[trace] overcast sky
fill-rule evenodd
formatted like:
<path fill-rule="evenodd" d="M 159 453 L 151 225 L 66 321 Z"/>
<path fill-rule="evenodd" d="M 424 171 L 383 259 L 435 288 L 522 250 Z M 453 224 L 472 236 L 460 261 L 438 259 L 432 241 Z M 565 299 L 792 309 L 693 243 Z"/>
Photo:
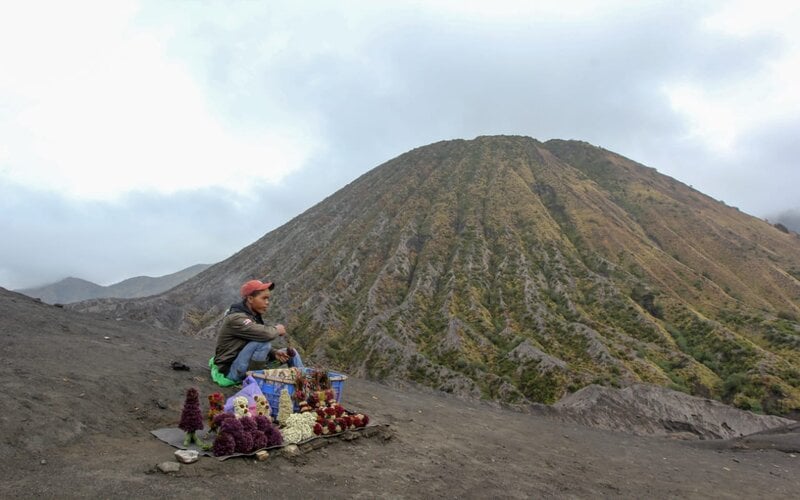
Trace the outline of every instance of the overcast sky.
<path fill-rule="evenodd" d="M 585 140 L 652 167 L 748 213 L 764 218 L 800 208 L 800 2 L 602 1 L 593 2 L 417 1 L 243 2 L 56 1 L 0 3 L 0 287 L 34 287 L 72 275 L 107 285 L 135 275 L 161 276 L 195 264 L 220 262 L 374 167 L 410 149 L 441 140 L 499 134 Z"/>

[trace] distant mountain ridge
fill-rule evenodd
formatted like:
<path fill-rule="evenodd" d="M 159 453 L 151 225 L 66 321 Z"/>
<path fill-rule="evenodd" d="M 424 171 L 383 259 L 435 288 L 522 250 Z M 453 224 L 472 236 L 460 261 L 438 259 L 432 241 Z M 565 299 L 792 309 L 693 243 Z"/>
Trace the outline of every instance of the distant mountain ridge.
<path fill-rule="evenodd" d="M 144 297 L 161 293 L 193 277 L 208 268 L 209 264 L 197 264 L 177 272 L 158 277 L 141 276 L 129 278 L 117 283 L 106 286 L 99 285 L 79 278 L 69 277 L 55 283 L 39 287 L 17 290 L 17 292 L 36 298 L 51 304 L 59 303 L 66 304 L 90 299 L 103 298 L 119 298 L 123 299 Z"/>
<path fill-rule="evenodd" d="M 124 301 L 104 299 L 78 304 L 77 308 L 145 321 L 191 335 L 212 336 L 221 315 L 244 280 L 266 276 L 277 282 L 269 318 L 286 322 L 292 337 L 314 363 L 373 378 L 407 380 L 454 393 L 513 402 L 552 402 L 587 385 L 627 386 L 641 382 L 657 384 L 751 409 L 787 414 L 800 408 L 800 237 L 713 199 L 676 180 L 612 152 L 583 142 L 500 136 L 442 142 L 414 149 L 373 169 L 302 214 L 197 277 L 157 297 Z"/>
<path fill-rule="evenodd" d="M 800 209 L 795 210 L 791 210 L 785 211 L 775 216 L 770 218 L 770 220 L 774 219 L 775 224 L 781 224 L 785 228 L 800 234 Z"/>

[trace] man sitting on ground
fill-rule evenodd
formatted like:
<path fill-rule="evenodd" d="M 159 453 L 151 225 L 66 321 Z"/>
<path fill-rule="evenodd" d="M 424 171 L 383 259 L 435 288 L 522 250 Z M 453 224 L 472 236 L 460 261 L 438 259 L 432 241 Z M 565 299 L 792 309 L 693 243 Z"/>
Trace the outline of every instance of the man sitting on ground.
<path fill-rule="evenodd" d="M 262 316 L 268 308 L 271 292 L 274 288 L 274 283 L 251 280 L 243 284 L 240 289 L 242 300 L 230 306 L 220 326 L 213 363 L 219 372 L 232 381 L 238 382 L 244 379 L 247 371 L 265 369 L 268 361 L 276 360 L 291 367 L 303 367 L 302 360 L 295 349 L 293 357 L 289 356 L 286 349 L 272 349 L 271 342 L 278 337 L 286 335 L 285 325 L 279 324 L 272 326 L 265 325 Z"/>

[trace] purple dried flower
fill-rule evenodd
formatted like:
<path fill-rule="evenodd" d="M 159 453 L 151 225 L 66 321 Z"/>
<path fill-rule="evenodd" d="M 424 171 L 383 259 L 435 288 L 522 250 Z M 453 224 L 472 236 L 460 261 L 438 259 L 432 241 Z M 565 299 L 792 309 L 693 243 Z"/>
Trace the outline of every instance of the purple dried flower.
<path fill-rule="evenodd" d="M 253 451 L 254 451 L 268 447 L 268 439 L 264 432 L 259 430 L 255 430 L 250 433 L 253 439 Z"/>
<path fill-rule="evenodd" d="M 232 435 L 228 433 L 219 433 L 214 441 L 212 450 L 215 457 L 224 456 L 234 454 L 236 443 Z"/>
<path fill-rule="evenodd" d="M 235 449 L 237 453 L 251 453 L 253 446 L 253 437 L 248 433 L 243 433 L 239 436 L 236 436 L 235 439 L 236 442 Z"/>
<path fill-rule="evenodd" d="M 202 412 L 200 408 L 198 391 L 194 387 L 187 390 L 185 403 L 182 411 L 179 426 L 180 429 L 188 433 L 193 433 L 199 430 L 202 430 L 204 425 Z"/>
<path fill-rule="evenodd" d="M 232 418 L 230 419 L 226 419 L 222 424 L 220 428 L 220 432 L 228 432 L 232 434 L 236 439 L 243 431 L 243 427 L 239 419 Z"/>
<path fill-rule="evenodd" d="M 224 421 L 233 418 L 235 419 L 234 415 L 233 415 L 229 413 L 219 413 L 214 417 L 213 421 L 212 428 L 220 428 Z"/>
<path fill-rule="evenodd" d="M 245 432 L 249 432 L 252 431 L 257 430 L 257 424 L 253 418 L 249 416 L 246 416 L 239 419 Z"/>
<path fill-rule="evenodd" d="M 268 442 L 268 446 L 271 447 L 275 446 L 279 446 L 283 444 L 283 437 L 278 428 L 274 426 L 270 426 L 270 430 L 264 433 L 267 435 Z"/>
<path fill-rule="evenodd" d="M 261 415 L 259 415 L 254 418 L 254 420 L 257 426 L 257 429 L 263 432 L 266 432 L 266 429 L 272 425 L 268 417 Z"/>

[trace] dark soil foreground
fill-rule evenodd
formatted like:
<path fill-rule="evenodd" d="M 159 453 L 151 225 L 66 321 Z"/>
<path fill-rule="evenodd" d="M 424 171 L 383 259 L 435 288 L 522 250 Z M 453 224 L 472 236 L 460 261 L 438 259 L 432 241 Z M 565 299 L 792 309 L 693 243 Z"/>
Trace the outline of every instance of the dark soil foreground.
<path fill-rule="evenodd" d="M 135 323 L 68 311 L 0 289 L 1 391 L 5 406 L 0 417 L 0 497 L 138 497 L 319 498 L 428 498 L 631 497 L 796 498 L 800 489 L 800 428 L 794 427 L 726 441 L 686 441 L 595 429 L 563 421 L 556 413 L 540 409 L 533 413 L 508 410 L 486 403 L 465 401 L 415 388 L 400 389 L 352 378 L 345 383 L 344 406 L 369 414 L 375 423 L 389 424 L 393 436 L 340 441 L 292 460 L 274 454 L 265 463 L 239 457 L 222 462 L 207 456 L 173 474 L 162 474 L 154 465 L 173 460 L 173 449 L 150 435 L 149 430 L 177 424 L 186 388 L 196 386 L 203 396 L 215 391 L 204 366 L 214 345 L 211 341 L 188 338 Z M 172 371 L 172 360 L 189 364 L 191 371 Z"/>

